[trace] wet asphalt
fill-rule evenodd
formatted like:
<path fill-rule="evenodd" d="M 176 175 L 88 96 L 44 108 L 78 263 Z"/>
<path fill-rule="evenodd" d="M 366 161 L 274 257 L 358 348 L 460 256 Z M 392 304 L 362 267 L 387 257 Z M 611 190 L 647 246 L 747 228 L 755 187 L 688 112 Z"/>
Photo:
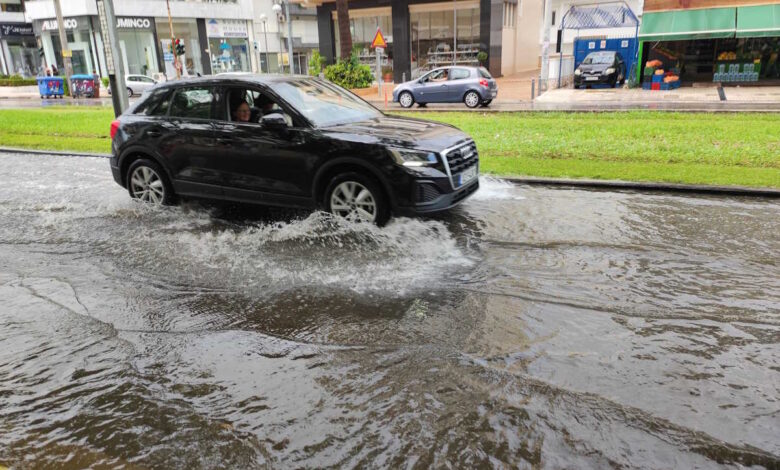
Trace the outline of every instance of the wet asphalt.
<path fill-rule="evenodd" d="M 177 207 L 155 208 L 134 202 L 113 182 L 106 159 L 0 153 L 0 464 L 14 468 L 288 468 L 292 467 L 453 468 L 780 468 L 780 203 L 770 199 L 525 186 L 483 177 L 480 191 L 456 210 L 428 219 L 395 219 L 386 228 L 341 223 L 324 214 L 188 201 Z"/>

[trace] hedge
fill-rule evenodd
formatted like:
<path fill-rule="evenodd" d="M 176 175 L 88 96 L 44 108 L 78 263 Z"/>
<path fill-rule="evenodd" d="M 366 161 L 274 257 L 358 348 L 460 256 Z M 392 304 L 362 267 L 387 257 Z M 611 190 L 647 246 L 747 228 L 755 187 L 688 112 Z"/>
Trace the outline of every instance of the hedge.
<path fill-rule="evenodd" d="M 38 80 L 34 79 L 7 78 L 9 79 L 0 79 L 0 86 L 16 87 L 21 86 L 33 86 L 37 85 L 37 81 Z"/>

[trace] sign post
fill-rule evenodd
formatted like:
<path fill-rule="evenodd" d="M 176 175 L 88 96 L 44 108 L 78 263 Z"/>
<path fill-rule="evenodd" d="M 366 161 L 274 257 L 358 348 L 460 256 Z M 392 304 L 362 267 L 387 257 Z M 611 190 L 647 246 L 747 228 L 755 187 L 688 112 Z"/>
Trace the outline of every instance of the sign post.
<path fill-rule="evenodd" d="M 113 0 L 98 0 L 97 5 L 99 20 L 105 43 L 105 50 L 106 66 L 108 73 L 109 83 L 115 115 L 117 117 L 129 107 L 129 101 L 125 80 L 125 74 L 122 60 L 119 54 L 119 43 L 116 28 L 117 21 L 114 13 Z"/>
<path fill-rule="evenodd" d="M 376 79 L 378 87 L 378 95 L 381 99 L 382 94 L 381 69 L 381 56 L 384 50 L 388 46 L 381 32 L 381 29 L 378 27 L 374 38 L 372 42 L 370 47 L 375 49 L 376 53 Z"/>

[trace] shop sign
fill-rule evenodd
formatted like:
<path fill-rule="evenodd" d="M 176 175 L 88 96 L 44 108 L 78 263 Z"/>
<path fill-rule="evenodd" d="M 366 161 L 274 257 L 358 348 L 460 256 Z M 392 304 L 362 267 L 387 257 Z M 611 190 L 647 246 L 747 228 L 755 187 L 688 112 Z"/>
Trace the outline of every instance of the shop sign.
<path fill-rule="evenodd" d="M 25 36 L 34 36 L 33 27 L 31 24 L 7 23 L 0 23 L 0 37 Z"/>
<path fill-rule="evenodd" d="M 152 21 L 150 18 L 140 17 L 118 17 L 116 27 L 119 29 L 121 29 L 149 30 L 152 26 Z"/>
<path fill-rule="evenodd" d="M 207 23 L 207 32 L 209 37 L 220 38 L 229 38 L 233 37 L 238 38 L 246 38 L 248 35 L 246 22 L 242 20 L 224 20 L 210 19 Z"/>
<path fill-rule="evenodd" d="M 41 31 L 58 31 L 58 22 L 55 18 L 51 20 L 47 20 L 42 22 Z M 73 30 L 78 29 L 78 22 L 77 18 L 65 18 L 63 21 L 64 28 L 67 30 Z"/>

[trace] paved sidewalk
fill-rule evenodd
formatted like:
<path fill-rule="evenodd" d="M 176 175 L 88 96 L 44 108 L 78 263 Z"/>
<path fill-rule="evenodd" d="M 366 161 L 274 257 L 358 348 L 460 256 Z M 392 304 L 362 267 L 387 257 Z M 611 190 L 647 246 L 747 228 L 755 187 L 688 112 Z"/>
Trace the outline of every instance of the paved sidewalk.
<path fill-rule="evenodd" d="M 682 87 L 675 90 L 663 91 L 655 91 L 623 88 L 617 89 L 592 89 L 588 90 L 567 88 L 550 90 L 537 98 L 536 103 L 565 103 L 569 104 L 582 103 L 623 103 L 627 102 L 639 104 L 650 103 L 716 103 L 727 102 L 780 104 L 780 87 L 771 86 L 726 87 L 722 89 L 725 100 L 721 99 L 718 88 L 714 86 Z"/>

